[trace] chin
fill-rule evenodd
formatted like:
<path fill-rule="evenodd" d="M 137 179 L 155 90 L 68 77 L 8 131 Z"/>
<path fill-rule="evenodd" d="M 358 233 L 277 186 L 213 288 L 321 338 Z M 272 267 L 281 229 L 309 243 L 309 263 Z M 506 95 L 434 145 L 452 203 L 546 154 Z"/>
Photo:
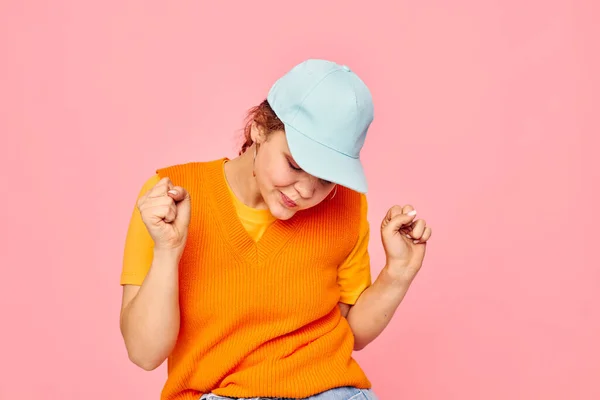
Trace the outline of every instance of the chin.
<path fill-rule="evenodd" d="M 287 220 L 294 216 L 297 210 L 288 208 L 280 202 L 278 198 L 272 198 L 270 204 L 268 203 L 269 210 L 272 215 L 279 220 Z M 276 193 L 279 194 L 279 192 Z"/>
<path fill-rule="evenodd" d="M 270 207 L 269 207 L 272 215 L 279 220 L 287 220 L 294 216 L 296 212 L 287 208 L 284 206 L 280 204 L 276 204 Z"/>

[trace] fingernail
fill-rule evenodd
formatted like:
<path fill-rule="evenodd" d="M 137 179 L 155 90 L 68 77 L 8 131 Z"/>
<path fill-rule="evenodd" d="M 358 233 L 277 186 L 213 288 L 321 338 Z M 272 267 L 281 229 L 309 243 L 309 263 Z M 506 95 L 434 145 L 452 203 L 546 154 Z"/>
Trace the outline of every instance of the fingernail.
<path fill-rule="evenodd" d="M 411 234 L 405 234 L 407 238 L 413 238 L 409 235 Z"/>
<path fill-rule="evenodd" d="M 408 211 L 407 215 L 412 216 L 416 215 L 417 213 L 417 211 L 415 210 L 413 210 L 409 212 Z"/>
<path fill-rule="evenodd" d="M 413 240 L 414 245 L 415 244 L 419 243 L 419 240 Z"/>
<path fill-rule="evenodd" d="M 179 193 L 175 190 L 169 190 L 168 193 L 173 195 L 177 195 Z"/>

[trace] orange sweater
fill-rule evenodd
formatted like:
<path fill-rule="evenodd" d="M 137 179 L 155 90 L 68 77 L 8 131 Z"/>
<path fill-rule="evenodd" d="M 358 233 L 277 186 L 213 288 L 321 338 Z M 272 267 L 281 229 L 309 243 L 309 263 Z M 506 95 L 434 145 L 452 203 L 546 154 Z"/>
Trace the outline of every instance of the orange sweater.
<path fill-rule="evenodd" d="M 256 243 L 238 220 L 222 170 L 223 159 L 211 162 L 182 164 L 158 170 L 160 177 L 167 176 L 176 184 L 184 187 L 191 193 L 192 213 L 187 244 L 179 266 L 181 323 L 177 343 L 168 361 L 168 376 L 161 399 L 196 400 L 203 394 L 210 392 L 227 397 L 282 397 L 303 398 L 337 386 L 371 387 L 370 382 L 352 357 L 353 337 L 350 327 L 337 306 L 340 296 L 336 270 L 352 250 L 357 240 L 360 222 L 360 194 L 341 187 L 334 198 L 308 210 L 302 211 L 288 221 L 276 220 Z"/>

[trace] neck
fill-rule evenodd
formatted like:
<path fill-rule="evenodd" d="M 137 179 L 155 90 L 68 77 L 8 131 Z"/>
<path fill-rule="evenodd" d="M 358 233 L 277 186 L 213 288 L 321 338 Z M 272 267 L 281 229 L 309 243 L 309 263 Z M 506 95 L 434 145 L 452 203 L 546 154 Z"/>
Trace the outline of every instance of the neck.
<path fill-rule="evenodd" d="M 249 207 L 259 209 L 266 209 L 267 206 L 262 197 L 256 179 L 253 175 L 254 153 L 255 145 L 252 145 L 241 155 L 231 160 L 224 165 L 225 176 L 230 187 L 236 197 Z"/>

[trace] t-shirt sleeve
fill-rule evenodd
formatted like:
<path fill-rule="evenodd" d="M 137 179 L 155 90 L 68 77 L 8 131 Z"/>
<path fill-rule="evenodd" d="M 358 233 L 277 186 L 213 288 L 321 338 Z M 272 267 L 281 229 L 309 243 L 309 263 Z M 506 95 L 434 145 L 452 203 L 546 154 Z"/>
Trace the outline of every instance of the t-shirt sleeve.
<path fill-rule="evenodd" d="M 337 279 L 341 294 L 340 301 L 347 304 L 354 305 L 359 297 L 365 289 L 371 285 L 370 257 L 368 251 L 369 238 L 370 234 L 369 224 L 367 218 L 367 202 L 365 194 L 361 194 L 360 220 L 359 237 L 356 244 L 347 258 L 338 268 L 338 279 Z"/>
<path fill-rule="evenodd" d="M 136 205 L 133 210 L 130 220 L 125 242 L 122 270 L 120 280 L 120 285 L 136 285 L 141 286 L 150 268 L 153 257 L 153 251 L 154 243 L 141 217 L 141 215 Z M 154 175 L 145 182 L 138 195 L 138 199 L 158 183 L 160 179 L 159 175 Z"/>

